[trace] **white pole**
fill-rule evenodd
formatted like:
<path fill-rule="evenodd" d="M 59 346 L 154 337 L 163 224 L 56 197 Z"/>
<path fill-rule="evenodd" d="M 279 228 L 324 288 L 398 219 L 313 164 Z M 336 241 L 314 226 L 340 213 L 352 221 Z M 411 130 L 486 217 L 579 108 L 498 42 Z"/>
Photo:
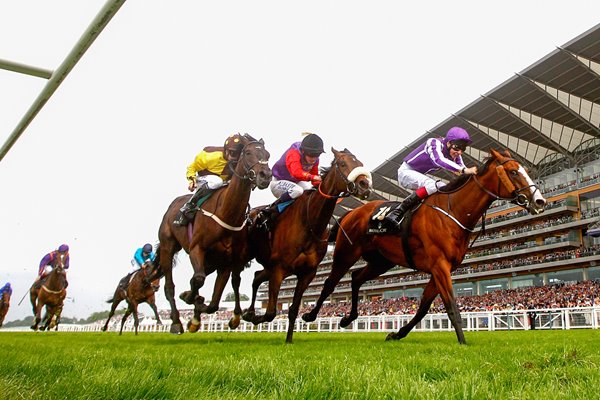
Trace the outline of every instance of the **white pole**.
<path fill-rule="evenodd" d="M 0 162 L 49 99 L 76 64 L 112 18 L 120 8 L 124 4 L 125 0 L 108 0 L 68 55 L 59 67 L 52 74 L 46 85 L 17 125 L 0 150 Z"/>

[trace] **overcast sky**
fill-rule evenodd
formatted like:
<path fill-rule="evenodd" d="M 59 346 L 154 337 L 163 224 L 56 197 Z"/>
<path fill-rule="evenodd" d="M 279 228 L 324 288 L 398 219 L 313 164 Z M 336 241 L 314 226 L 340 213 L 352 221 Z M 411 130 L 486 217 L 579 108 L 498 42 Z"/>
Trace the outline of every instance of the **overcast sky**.
<path fill-rule="evenodd" d="M 204 146 L 221 145 L 228 134 L 242 131 L 264 140 L 273 162 L 304 130 L 320 134 L 328 151 L 322 158 L 322 165 L 331 162 L 330 148 L 349 149 L 371 170 L 443 120 L 560 46 L 598 24 L 599 1 L 452 1 L 405 2 L 397 1 L 268 1 L 130 0 L 125 3 L 0 164 L 0 285 L 10 281 L 14 291 L 7 322 L 32 314 L 28 299 L 16 305 L 34 280 L 41 257 L 64 242 L 71 246 L 68 296 L 63 315 L 81 318 L 109 308 L 105 300 L 111 296 L 120 278 L 128 272 L 133 252 L 146 242 L 155 243 L 160 220 L 173 198 L 187 192 L 185 176 L 186 167 Z M 0 3 L 0 58 L 51 70 L 58 67 L 105 3 L 99 0 L 16 1 Z M 0 139 L 3 144 L 47 82 L 43 79 L 0 70 Z M 176 293 L 188 288 L 192 270 L 187 257 L 182 251 L 175 273 Z M 274 199 L 268 190 L 253 192 L 251 206 L 269 203 Z M 242 292 L 249 295 L 254 267 L 242 276 Z M 162 288 L 158 295 L 159 308 L 168 307 Z M 213 278 L 200 292 L 207 297 L 212 293 Z M 147 305 L 140 305 L 140 312 L 149 312 Z"/>

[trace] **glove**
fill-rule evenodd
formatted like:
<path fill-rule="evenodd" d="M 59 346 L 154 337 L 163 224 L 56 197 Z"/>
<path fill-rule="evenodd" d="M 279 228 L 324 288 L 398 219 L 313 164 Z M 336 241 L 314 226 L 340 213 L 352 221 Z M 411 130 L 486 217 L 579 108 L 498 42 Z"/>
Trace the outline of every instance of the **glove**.
<path fill-rule="evenodd" d="M 311 180 L 311 182 L 313 186 L 317 186 L 322 182 L 322 178 L 318 175 L 312 175 Z"/>
<path fill-rule="evenodd" d="M 195 178 L 189 178 L 188 181 L 188 190 L 192 192 L 196 189 L 197 185 Z"/>

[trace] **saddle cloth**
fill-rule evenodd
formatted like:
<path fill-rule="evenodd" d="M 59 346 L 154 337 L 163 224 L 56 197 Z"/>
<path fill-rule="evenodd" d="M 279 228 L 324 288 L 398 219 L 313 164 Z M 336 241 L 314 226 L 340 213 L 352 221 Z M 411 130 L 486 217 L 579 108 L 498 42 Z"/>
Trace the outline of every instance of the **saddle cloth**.
<path fill-rule="evenodd" d="M 390 224 L 385 218 L 386 215 L 399 204 L 399 202 L 393 201 L 383 203 L 376 208 L 374 210 L 370 217 L 367 229 L 367 234 L 382 234 L 390 232 L 397 232 L 397 229 Z"/>

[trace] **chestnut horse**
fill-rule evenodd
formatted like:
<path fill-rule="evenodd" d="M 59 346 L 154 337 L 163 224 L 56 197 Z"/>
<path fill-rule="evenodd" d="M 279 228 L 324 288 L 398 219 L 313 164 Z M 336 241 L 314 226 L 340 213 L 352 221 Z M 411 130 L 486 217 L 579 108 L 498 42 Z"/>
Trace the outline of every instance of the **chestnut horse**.
<path fill-rule="evenodd" d="M 5 290 L 1 292 L 0 303 L 0 327 L 2 327 L 5 317 L 8 311 L 10 306 L 10 302 L 12 291 L 9 284 L 8 284 L 4 287 L 8 287 Z"/>
<path fill-rule="evenodd" d="M 162 325 L 155 302 L 155 293 L 158 288 L 151 279 L 154 274 L 155 267 L 151 263 L 151 266 L 144 267 L 133 273 L 126 290 L 124 290 L 118 285 L 112 297 L 106 303 L 112 303 L 110 312 L 107 320 L 101 331 L 107 331 L 109 322 L 118 306 L 123 300 L 127 301 L 128 307 L 121 321 L 121 326 L 119 334 L 121 334 L 125 323 L 130 314 L 133 314 L 134 320 L 135 334 L 137 335 L 138 331 L 139 321 L 137 309 L 139 304 L 143 303 L 147 303 L 154 313 L 158 325 Z"/>
<path fill-rule="evenodd" d="M 494 200 L 509 200 L 528 210 L 532 215 L 543 212 L 546 201 L 523 167 L 505 151 L 501 153 L 491 149 L 490 156 L 477 175 L 462 175 L 426 199 L 414 213 L 408 234 L 407 253 L 401 234 L 367 234 L 367 228 L 374 212 L 384 201 L 376 201 L 368 203 L 349 212 L 342 217 L 337 234 L 331 273 L 325 282 L 321 294 L 312 311 L 303 315 L 303 320 L 310 322 L 315 320 L 322 305 L 348 270 L 362 257 L 366 262 L 366 266 L 352 272 L 352 307 L 350 313 L 342 318 L 340 325 L 345 328 L 358 317 L 357 307 L 359 290 L 362 284 L 377 277 L 397 265 L 403 265 L 432 275 L 424 290 L 417 313 L 408 324 L 399 329 L 398 333 L 390 333 L 386 340 L 404 338 L 427 313 L 435 297 L 440 294 L 460 344 L 466 344 L 462 328 L 462 321 L 453 291 L 451 274 L 462 262 L 468 246 L 469 236 Z"/>
<path fill-rule="evenodd" d="M 30 301 L 32 305 L 34 317 L 34 323 L 30 328 L 37 332 L 40 322 L 42 323 L 41 312 L 45 305 L 46 312 L 43 321 L 43 325 L 38 329 L 45 330 L 54 327 L 58 331 L 58 327 L 68 284 L 64 267 L 65 255 L 59 255 L 52 261 L 52 270 L 42 282 L 41 287 L 37 290 L 35 283 L 30 289 Z"/>
<path fill-rule="evenodd" d="M 351 195 L 364 199 L 369 196 L 372 186 L 371 174 L 349 150 L 337 151 L 332 148 L 334 158 L 330 167 L 322 171 L 322 181 L 317 190 L 306 191 L 283 211 L 277 218 L 269 232 L 259 229 L 253 229 L 250 234 L 249 243 L 256 255 L 256 260 L 265 268 L 255 273 L 251 306 L 244 312 L 243 319 L 254 324 L 272 321 L 276 315 L 276 306 L 282 280 L 291 275 L 297 275 L 297 281 L 292 304 L 288 311 L 288 328 L 286 342 L 292 343 L 294 327 L 303 294 L 315 275 L 319 264 L 327 252 L 328 224 L 332 216 L 338 199 Z M 267 308 L 264 315 L 256 315 L 254 307 L 259 285 L 269 280 L 269 295 Z"/>
<path fill-rule="evenodd" d="M 194 317 L 188 324 L 188 331 L 195 332 L 199 329 L 201 312 L 212 313 L 218 310 L 220 300 L 225 286 L 231 274 L 236 303 L 233 317 L 229 324 L 233 330 L 239 325 L 241 310 L 239 299 L 240 274 L 250 258 L 247 256 L 246 241 L 247 232 L 246 215 L 251 191 L 256 187 L 263 189 L 269 186 L 272 176 L 268 162 L 270 155 L 264 146 L 264 141 L 255 139 L 245 133 L 242 138 L 243 151 L 233 170 L 233 175 L 228 185 L 217 190 L 204 202 L 194 218 L 193 225 L 179 226 L 173 223 L 179 210 L 191 195 L 180 196 L 172 202 L 164 216 L 159 229 L 159 245 L 155 262 L 159 262 L 161 274 L 165 276 L 165 294 L 170 304 L 172 325 L 169 332 L 179 334 L 184 332 L 174 298 L 175 287 L 172 277 L 173 257 L 183 248 L 189 255 L 194 271 L 190 284 L 191 288 L 180 296 L 187 304 L 194 304 Z M 198 295 L 198 290 L 203 286 L 206 276 L 214 271 L 218 271 L 210 304 L 206 306 L 202 297 Z"/>

